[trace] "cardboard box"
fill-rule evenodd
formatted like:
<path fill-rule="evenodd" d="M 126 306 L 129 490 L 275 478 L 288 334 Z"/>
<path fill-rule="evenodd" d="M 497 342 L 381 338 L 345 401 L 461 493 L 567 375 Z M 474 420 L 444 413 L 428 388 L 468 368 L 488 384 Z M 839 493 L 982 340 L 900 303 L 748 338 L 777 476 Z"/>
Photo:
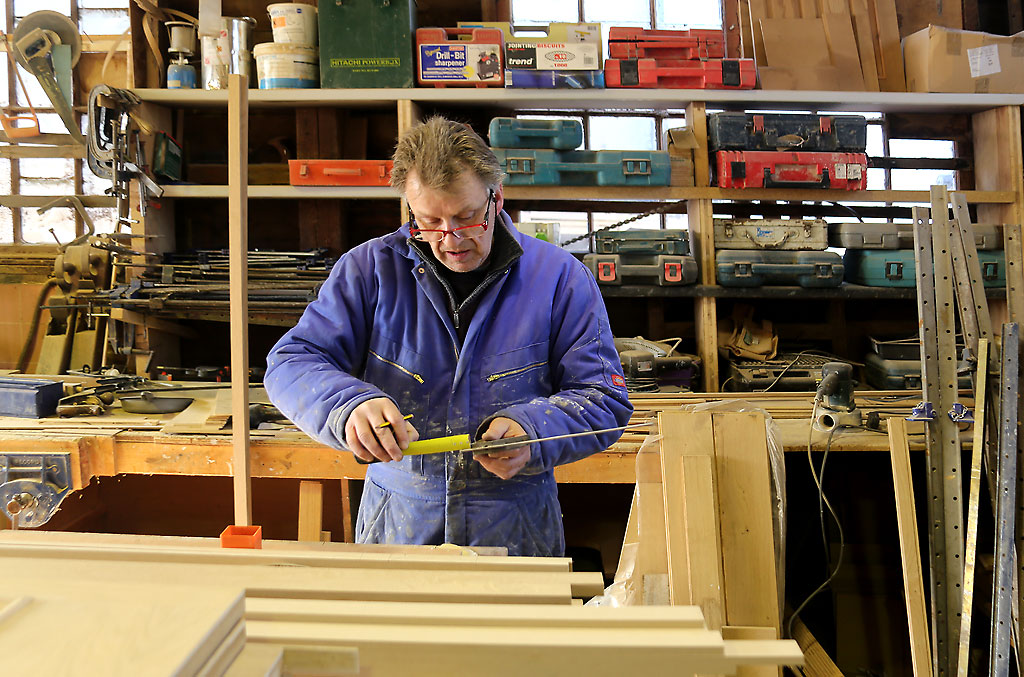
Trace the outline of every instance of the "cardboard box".
<path fill-rule="evenodd" d="M 511 25 L 506 22 L 458 22 L 459 28 L 501 28 L 505 38 L 505 65 L 507 69 L 538 70 L 553 70 L 600 71 L 603 66 L 600 23 L 550 23 L 546 35 L 533 37 L 513 34 Z"/>
<path fill-rule="evenodd" d="M 931 92 L 1005 93 L 1024 93 L 1024 32 L 1011 36 L 1003 36 L 931 25 L 904 38 L 903 45 L 908 91 Z"/>
<path fill-rule="evenodd" d="M 687 127 L 678 127 L 667 130 L 668 142 L 667 146 L 670 162 L 670 185 L 678 187 L 691 187 L 695 185 L 694 162 L 694 155 L 698 145 L 696 137 L 691 128 Z"/>

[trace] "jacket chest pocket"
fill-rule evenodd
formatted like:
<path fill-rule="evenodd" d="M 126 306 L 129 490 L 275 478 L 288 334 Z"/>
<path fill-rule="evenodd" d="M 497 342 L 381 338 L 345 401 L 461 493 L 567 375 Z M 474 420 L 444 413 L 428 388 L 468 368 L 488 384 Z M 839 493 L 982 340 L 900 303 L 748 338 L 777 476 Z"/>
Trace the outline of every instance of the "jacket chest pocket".
<path fill-rule="evenodd" d="M 552 394 L 552 377 L 549 362 L 549 350 L 547 342 L 540 342 L 520 348 L 486 357 L 482 362 L 481 377 L 485 399 L 500 407 L 524 402 L 539 396 L 547 396 Z"/>
<path fill-rule="evenodd" d="M 396 342 L 378 334 L 372 341 L 367 356 L 362 379 L 378 387 L 395 400 L 404 414 L 414 414 L 414 424 L 419 428 L 426 422 L 429 409 L 429 397 L 431 384 L 430 358 L 402 346 Z"/>

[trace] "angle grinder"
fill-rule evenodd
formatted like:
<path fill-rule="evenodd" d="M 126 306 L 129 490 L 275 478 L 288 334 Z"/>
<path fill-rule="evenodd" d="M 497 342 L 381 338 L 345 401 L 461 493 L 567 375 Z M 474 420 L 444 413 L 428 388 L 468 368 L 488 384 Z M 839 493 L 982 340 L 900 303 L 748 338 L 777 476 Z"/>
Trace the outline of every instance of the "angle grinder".
<path fill-rule="evenodd" d="M 853 365 L 843 362 L 828 362 L 822 366 L 822 378 L 818 385 L 815 396 L 818 414 L 813 422 L 814 427 L 820 431 L 829 432 L 841 426 L 859 426 L 862 422 L 862 414 L 854 403 L 853 372 Z"/>

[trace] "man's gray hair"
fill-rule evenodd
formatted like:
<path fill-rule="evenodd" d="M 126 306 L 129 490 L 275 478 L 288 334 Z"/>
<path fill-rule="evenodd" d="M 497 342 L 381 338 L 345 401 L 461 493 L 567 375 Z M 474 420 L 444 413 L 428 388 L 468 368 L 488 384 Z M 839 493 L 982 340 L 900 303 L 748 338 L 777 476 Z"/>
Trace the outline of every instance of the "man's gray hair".
<path fill-rule="evenodd" d="M 487 187 L 496 188 L 501 182 L 503 174 L 497 158 L 486 142 L 467 125 L 438 116 L 434 116 L 424 122 L 417 124 L 404 133 L 398 140 L 393 157 L 393 167 L 391 173 L 391 185 L 404 194 L 409 172 L 415 170 L 419 181 L 424 187 L 447 191 L 461 174 L 466 171 L 476 174 Z"/>

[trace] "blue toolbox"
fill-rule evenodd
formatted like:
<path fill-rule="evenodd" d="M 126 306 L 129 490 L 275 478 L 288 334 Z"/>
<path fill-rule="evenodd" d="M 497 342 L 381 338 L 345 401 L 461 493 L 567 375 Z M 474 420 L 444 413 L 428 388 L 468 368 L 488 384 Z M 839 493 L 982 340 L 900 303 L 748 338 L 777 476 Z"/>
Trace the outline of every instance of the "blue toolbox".
<path fill-rule="evenodd" d="M 591 271 L 600 285 L 644 284 L 662 286 L 679 286 L 691 284 L 696 281 L 698 269 L 694 257 L 678 255 L 608 254 L 588 254 L 584 256 L 583 262 Z"/>
<path fill-rule="evenodd" d="M 601 254 L 647 254 L 690 255 L 689 234 L 686 230 L 640 229 L 624 229 L 600 232 L 594 236 L 595 252 Z"/>
<path fill-rule="evenodd" d="M 788 150 L 806 152 L 865 152 L 867 141 L 867 122 L 864 116 L 851 115 L 841 116 L 806 114 L 758 114 L 738 112 L 721 112 L 708 115 L 709 150 L 713 151 L 722 150 L 756 150 L 765 151 Z"/>
<path fill-rule="evenodd" d="M 847 249 L 843 258 L 848 282 L 875 287 L 916 287 L 916 269 L 913 249 L 874 250 Z M 978 251 L 978 261 L 981 269 L 983 286 L 988 287 L 1006 287 L 1005 255 L 1001 249 L 997 251 Z"/>
<path fill-rule="evenodd" d="M 521 148 L 572 150 L 577 148 L 583 144 L 583 126 L 579 120 L 565 119 L 535 119 L 504 117 L 495 117 L 490 122 L 488 132 L 490 145 L 497 148 L 523 149 Z"/>
<path fill-rule="evenodd" d="M 530 70 L 508 69 L 506 73 L 506 87 L 517 88 L 589 89 L 605 87 L 604 71 L 600 71 Z"/>
<path fill-rule="evenodd" d="M 504 185 L 616 186 L 668 186 L 671 174 L 671 167 L 667 151 L 640 150 L 636 151 L 561 151 L 541 149 L 515 149 L 493 148 L 507 178 Z"/>
<path fill-rule="evenodd" d="M 922 363 L 919 356 L 914 359 L 897 359 L 885 358 L 875 352 L 868 352 L 864 359 L 864 376 L 868 385 L 874 388 L 882 390 L 919 390 L 922 386 L 921 379 Z M 969 366 L 965 361 L 960 361 L 957 368 L 958 378 L 958 389 L 968 389 L 972 387 Z"/>
<path fill-rule="evenodd" d="M 55 413 L 58 402 L 63 395 L 63 382 L 45 379 L 0 377 L 0 415 L 33 418 L 41 418 L 51 416 Z"/>
<path fill-rule="evenodd" d="M 798 285 L 805 288 L 827 288 L 840 286 L 843 280 L 844 266 L 842 258 L 836 252 L 820 251 L 726 250 L 716 252 L 716 274 L 719 285 L 730 287 L 754 287 L 778 285 Z"/>
<path fill-rule="evenodd" d="M 830 224 L 829 231 L 829 246 L 858 249 L 912 249 L 914 245 L 912 223 L 862 223 L 852 223 Z M 975 236 L 975 245 L 977 250 L 996 250 L 1003 249 L 1003 226 L 994 224 L 974 224 L 971 228 Z"/>

